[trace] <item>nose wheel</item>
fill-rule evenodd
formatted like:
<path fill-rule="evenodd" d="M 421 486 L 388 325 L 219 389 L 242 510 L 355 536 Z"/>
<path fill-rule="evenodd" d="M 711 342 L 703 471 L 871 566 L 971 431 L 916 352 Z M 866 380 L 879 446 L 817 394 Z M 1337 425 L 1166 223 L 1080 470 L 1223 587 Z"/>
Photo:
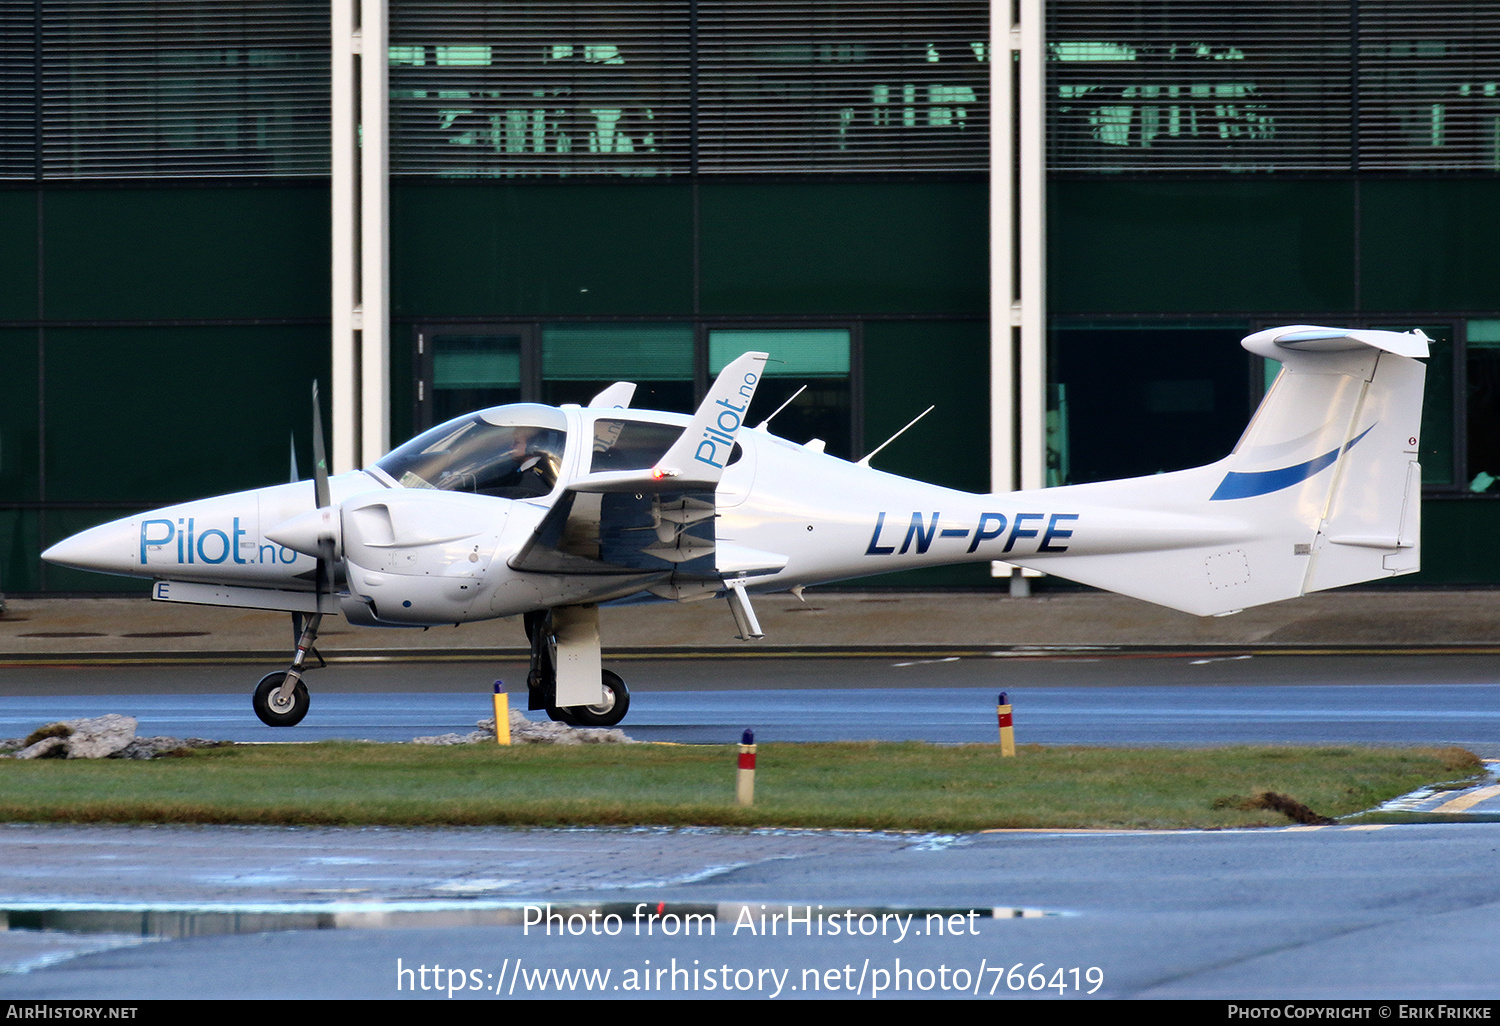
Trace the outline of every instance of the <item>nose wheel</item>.
<path fill-rule="evenodd" d="M 298 680 L 289 696 L 282 696 L 282 686 L 288 674 L 285 670 L 271 672 L 261 679 L 254 693 L 253 706 L 256 714 L 263 723 L 275 727 L 288 727 L 296 725 L 306 716 L 310 703 L 309 692 L 304 682 Z"/>
<path fill-rule="evenodd" d="M 290 669 L 271 672 L 261 679 L 254 692 L 252 703 L 257 717 L 269 727 L 290 727 L 296 725 L 306 716 L 310 703 L 309 692 L 302 678 L 306 656 L 313 647 L 323 614 L 314 614 L 304 626 L 301 615 L 293 613 L 294 635 L 298 640 Z M 322 656 L 317 656 L 321 665 Z"/>

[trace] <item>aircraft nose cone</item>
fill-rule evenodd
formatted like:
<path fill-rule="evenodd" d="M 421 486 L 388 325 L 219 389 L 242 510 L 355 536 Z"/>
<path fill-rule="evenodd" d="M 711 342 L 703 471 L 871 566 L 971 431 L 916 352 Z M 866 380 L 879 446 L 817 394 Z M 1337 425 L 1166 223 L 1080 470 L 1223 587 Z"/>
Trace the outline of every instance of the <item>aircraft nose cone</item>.
<path fill-rule="evenodd" d="M 42 559 L 52 564 L 77 569 L 104 573 L 134 575 L 141 573 L 141 561 L 139 557 L 139 531 L 133 521 L 121 520 L 94 527 L 67 538 L 51 546 L 40 555 Z"/>

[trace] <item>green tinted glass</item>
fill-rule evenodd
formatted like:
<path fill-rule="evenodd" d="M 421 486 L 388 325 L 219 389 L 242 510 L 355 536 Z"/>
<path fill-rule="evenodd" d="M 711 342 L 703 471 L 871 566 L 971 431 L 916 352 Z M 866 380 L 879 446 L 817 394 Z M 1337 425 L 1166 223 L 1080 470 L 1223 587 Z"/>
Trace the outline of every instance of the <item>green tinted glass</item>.
<path fill-rule="evenodd" d="M 711 332 L 709 345 L 710 373 L 716 374 L 735 358 L 747 351 L 762 351 L 770 354 L 770 361 L 766 366 L 766 376 L 825 377 L 847 377 L 850 365 L 850 331 L 846 329 L 804 329 L 800 330 L 716 330 Z"/>
<path fill-rule="evenodd" d="M 1477 494 L 1500 495 L 1500 320 L 1473 320 L 1467 324 L 1468 347 L 1465 370 L 1467 463 L 1465 478 L 1468 491 Z"/>
<path fill-rule="evenodd" d="M 615 379 L 637 381 L 691 380 L 693 375 L 693 327 L 686 324 L 602 324 L 598 325 L 547 325 L 542 330 L 542 366 L 544 380 L 594 381 Z"/>
<path fill-rule="evenodd" d="M 435 388 L 520 387 L 521 379 L 519 339 L 505 336 L 436 336 L 433 341 L 434 381 Z"/>

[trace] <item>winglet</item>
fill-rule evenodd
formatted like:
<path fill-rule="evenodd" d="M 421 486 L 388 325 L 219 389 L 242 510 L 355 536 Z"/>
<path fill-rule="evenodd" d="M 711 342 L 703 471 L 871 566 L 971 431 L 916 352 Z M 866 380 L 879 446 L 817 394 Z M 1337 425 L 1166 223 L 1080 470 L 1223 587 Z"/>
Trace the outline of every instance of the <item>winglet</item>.
<path fill-rule="evenodd" d="M 685 486 L 716 485 L 731 454 L 737 432 L 751 403 L 769 354 L 761 352 L 748 352 L 735 359 L 722 370 L 687 428 L 651 471 L 656 479 L 670 479 Z"/>
<path fill-rule="evenodd" d="M 635 383 L 621 381 L 612 384 L 592 398 L 588 404 L 588 408 L 618 408 L 623 409 L 629 407 L 637 387 Z"/>

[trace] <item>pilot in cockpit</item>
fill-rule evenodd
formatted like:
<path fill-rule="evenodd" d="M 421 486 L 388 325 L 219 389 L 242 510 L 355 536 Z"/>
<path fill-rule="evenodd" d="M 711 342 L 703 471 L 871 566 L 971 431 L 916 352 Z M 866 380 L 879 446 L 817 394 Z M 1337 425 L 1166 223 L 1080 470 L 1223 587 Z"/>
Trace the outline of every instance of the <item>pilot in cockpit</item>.
<path fill-rule="evenodd" d="M 524 496 L 546 495 L 550 490 L 560 474 L 560 458 L 556 444 L 544 436 L 555 433 L 531 425 L 518 425 L 513 428 L 513 437 L 509 451 L 496 461 L 494 475 L 483 483 L 482 490 L 488 494 Z"/>
<path fill-rule="evenodd" d="M 469 492 L 507 498 L 533 498 L 550 493 L 560 477 L 562 457 L 566 442 L 566 424 L 557 416 L 558 424 L 496 424 L 486 418 L 492 416 L 515 417 L 514 408 L 483 412 L 436 427 L 387 455 L 375 467 L 401 486 Z M 539 407 L 538 418 L 548 417 L 549 411 Z"/>

